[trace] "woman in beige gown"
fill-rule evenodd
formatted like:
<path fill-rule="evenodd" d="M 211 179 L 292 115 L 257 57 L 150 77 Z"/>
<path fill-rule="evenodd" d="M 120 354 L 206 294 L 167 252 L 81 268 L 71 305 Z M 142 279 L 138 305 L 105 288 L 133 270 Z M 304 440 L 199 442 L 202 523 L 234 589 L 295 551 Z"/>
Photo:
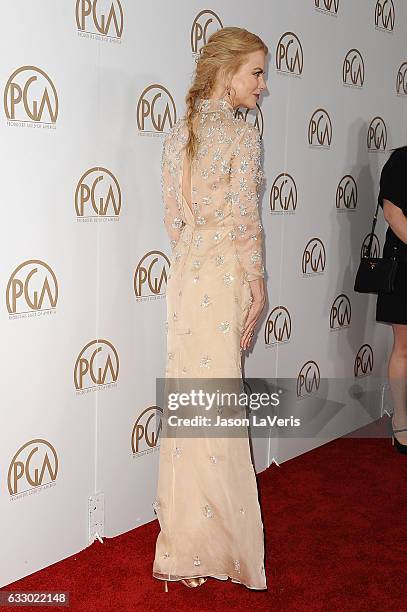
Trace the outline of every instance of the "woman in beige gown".
<path fill-rule="evenodd" d="M 237 107 L 254 108 L 265 85 L 263 74 L 267 48 L 257 36 L 239 28 L 223 28 L 213 34 L 200 52 L 194 82 L 187 94 L 187 114 L 174 125 L 164 142 L 162 156 L 162 193 L 165 210 L 164 220 L 171 242 L 172 254 L 167 289 L 167 356 L 166 379 L 174 381 L 182 379 L 237 379 L 242 386 L 241 353 L 249 345 L 254 327 L 265 304 L 262 229 L 258 211 L 259 189 L 263 176 L 260 164 L 260 136 L 257 128 L 234 115 Z M 166 581 L 183 580 L 187 586 L 198 586 L 208 577 L 238 582 L 252 589 L 266 589 L 263 528 L 254 469 L 252 464 L 246 428 L 241 437 L 161 437 L 158 486 L 154 506 L 161 528 L 156 545 L 153 576 Z M 192 124 L 196 138 L 195 156 L 190 164 L 186 145 Z"/>

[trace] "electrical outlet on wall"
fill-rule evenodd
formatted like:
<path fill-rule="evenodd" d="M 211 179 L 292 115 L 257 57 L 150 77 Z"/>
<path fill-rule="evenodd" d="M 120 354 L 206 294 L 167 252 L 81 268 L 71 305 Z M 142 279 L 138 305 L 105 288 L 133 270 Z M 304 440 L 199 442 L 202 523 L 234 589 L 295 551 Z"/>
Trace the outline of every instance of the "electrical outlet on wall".
<path fill-rule="evenodd" d="M 89 544 L 90 544 L 97 539 L 102 542 L 103 542 L 102 538 L 104 537 L 104 493 L 100 492 L 89 497 L 88 508 L 89 537 Z"/>

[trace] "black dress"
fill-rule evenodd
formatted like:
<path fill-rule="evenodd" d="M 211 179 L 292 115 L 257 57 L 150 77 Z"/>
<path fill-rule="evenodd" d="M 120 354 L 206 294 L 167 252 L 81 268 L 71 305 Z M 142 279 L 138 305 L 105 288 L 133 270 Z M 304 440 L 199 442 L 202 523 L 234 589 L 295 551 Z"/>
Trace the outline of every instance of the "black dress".
<path fill-rule="evenodd" d="M 376 320 L 390 323 L 407 324 L 407 245 L 399 239 L 389 226 L 387 230 L 383 253 L 383 257 L 391 257 L 394 251 L 393 247 L 397 245 L 398 271 L 395 283 L 395 292 L 391 294 L 378 294 L 376 308 Z M 385 164 L 382 170 L 380 181 L 379 203 L 383 208 L 383 199 L 388 200 L 403 210 L 405 216 L 407 217 L 407 146 L 395 150 Z"/>

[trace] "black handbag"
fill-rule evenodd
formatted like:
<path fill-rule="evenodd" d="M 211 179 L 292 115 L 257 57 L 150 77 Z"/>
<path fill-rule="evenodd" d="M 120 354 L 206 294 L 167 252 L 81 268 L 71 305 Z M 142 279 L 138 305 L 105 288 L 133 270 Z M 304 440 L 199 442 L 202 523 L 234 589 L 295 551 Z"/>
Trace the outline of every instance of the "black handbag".
<path fill-rule="evenodd" d="M 382 258 L 374 258 L 370 256 L 379 205 L 378 203 L 375 211 L 369 243 L 364 249 L 355 280 L 354 289 L 356 292 L 367 293 L 384 293 L 389 294 L 394 292 L 396 275 L 398 267 L 397 252 L 397 246 L 393 245 L 393 253 L 392 257 Z"/>

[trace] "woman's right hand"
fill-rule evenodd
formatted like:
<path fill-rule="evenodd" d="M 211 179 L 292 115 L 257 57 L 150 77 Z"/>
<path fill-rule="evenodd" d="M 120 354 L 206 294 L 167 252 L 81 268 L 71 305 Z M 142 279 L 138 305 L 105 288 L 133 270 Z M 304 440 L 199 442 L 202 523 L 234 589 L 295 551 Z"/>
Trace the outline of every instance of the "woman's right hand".
<path fill-rule="evenodd" d="M 254 332 L 254 329 L 264 308 L 266 300 L 265 293 L 265 287 L 264 278 L 259 278 L 249 282 L 251 293 L 251 304 L 245 324 L 245 326 L 241 338 L 240 346 L 242 350 L 246 350 L 249 346 L 252 340 Z"/>

